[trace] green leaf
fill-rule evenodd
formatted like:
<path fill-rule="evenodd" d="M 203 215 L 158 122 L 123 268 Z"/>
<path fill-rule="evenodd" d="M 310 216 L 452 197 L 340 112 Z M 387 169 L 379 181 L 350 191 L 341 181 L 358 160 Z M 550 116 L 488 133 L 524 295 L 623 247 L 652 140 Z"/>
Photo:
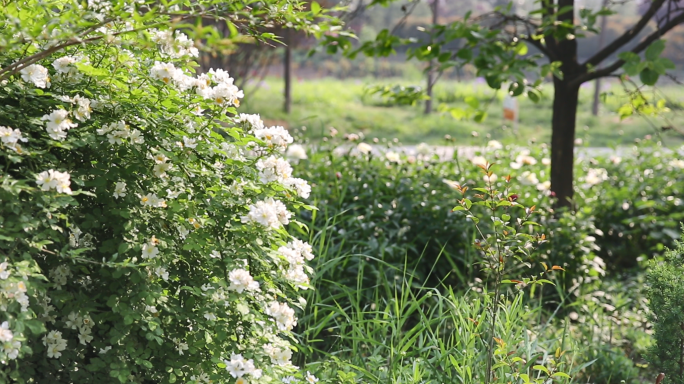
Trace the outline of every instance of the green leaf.
<path fill-rule="evenodd" d="M 628 63 L 631 62 L 638 62 L 641 60 L 640 59 L 639 55 L 633 52 L 629 51 L 625 51 L 618 54 L 618 58 Z"/>
<path fill-rule="evenodd" d="M 461 48 L 456 54 L 457 57 L 466 61 L 468 61 L 472 60 L 473 54 L 472 55 L 472 50 L 469 48 Z"/>
<path fill-rule="evenodd" d="M 656 40 L 646 49 L 645 54 L 645 58 L 650 61 L 654 61 L 658 58 L 665 48 L 665 41 L 663 40 Z"/>
<path fill-rule="evenodd" d="M 528 97 L 532 102 L 537 103 L 541 100 L 540 99 L 539 95 L 537 95 L 537 93 L 531 90 L 527 92 Z"/>
<path fill-rule="evenodd" d="M 467 96 L 464 100 L 466 104 L 467 104 L 474 109 L 478 109 L 480 106 L 479 100 L 476 97 L 472 96 Z"/>
<path fill-rule="evenodd" d="M 554 377 L 561 377 L 570 379 L 572 377 L 566 373 L 562 372 L 556 372 L 551 376 Z"/>
<path fill-rule="evenodd" d="M 517 55 L 522 56 L 526 55 L 528 52 L 528 47 L 524 42 L 520 41 L 521 42 L 518 42 L 514 49 Z"/>
<path fill-rule="evenodd" d="M 311 10 L 314 16 L 319 14 L 321 10 L 321 6 L 315 1 L 314 0 L 311 4 Z"/>
<path fill-rule="evenodd" d="M 479 111 L 475 114 L 474 119 L 474 121 L 479 123 L 483 122 L 486 118 L 487 117 L 487 113 L 484 111 Z"/>
<path fill-rule="evenodd" d="M 633 113 L 633 108 L 631 104 L 624 104 L 617 111 L 620 118 L 620 120 L 622 120 L 632 115 Z"/>
<path fill-rule="evenodd" d="M 532 369 L 541 371 L 545 372 L 548 376 L 550 373 L 550 371 L 545 366 L 541 365 L 536 365 L 532 367 L 534 368 Z"/>
<path fill-rule="evenodd" d="M 647 68 L 646 68 L 641 71 L 640 76 L 641 81 L 646 85 L 650 85 L 651 86 L 656 84 L 660 75 L 654 70 Z"/>

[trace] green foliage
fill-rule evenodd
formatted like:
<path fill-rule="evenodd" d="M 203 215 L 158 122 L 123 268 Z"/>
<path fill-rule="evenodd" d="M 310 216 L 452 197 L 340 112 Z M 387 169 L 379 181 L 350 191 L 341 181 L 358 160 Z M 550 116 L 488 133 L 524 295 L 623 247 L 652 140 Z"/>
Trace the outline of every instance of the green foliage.
<path fill-rule="evenodd" d="M 543 95 L 537 104 L 527 94 L 518 98 L 520 115 L 517 129 L 509 122 L 503 121 L 502 100 L 505 94 L 491 90 L 479 80 L 460 81 L 443 79 L 432 89 L 436 112 L 425 116 L 422 106 L 392 105 L 390 99 L 365 94 L 365 88 L 392 89 L 385 81 L 366 78 L 348 78 L 342 79 L 326 78 L 311 80 L 301 79 L 292 90 L 293 103 L 290 115 L 283 112 L 282 80 L 268 77 L 242 106 L 249 113 L 260 113 L 268 119 L 293 129 L 306 126 L 304 137 L 318 143 L 325 135 L 328 127 L 335 127 L 341 134 L 362 132 L 370 139 L 374 138 L 390 140 L 396 138 L 404 144 L 416 144 L 423 142 L 436 145 L 443 144 L 445 135 L 452 137 L 457 145 L 479 146 L 487 135 L 504 143 L 525 146 L 531 141 L 549 143 L 551 133 L 548 123 L 551 119 L 552 107 L 548 96 L 553 90 L 547 85 L 541 88 Z M 684 123 L 684 114 L 672 107 L 678 98 L 679 86 L 666 86 L 659 88 L 663 96 L 655 99 L 648 94 L 642 95 L 647 103 L 641 103 L 639 112 L 634 110 L 631 98 L 624 95 L 619 84 L 602 82 L 611 86 L 603 100 L 606 112 L 597 117 L 591 114 L 593 87 L 582 87 L 580 94 L 580 107 L 578 111 L 578 136 L 591 146 L 631 145 L 635 139 L 651 134 L 655 134 L 653 124 L 678 126 Z M 406 74 L 407 69 L 415 68 L 414 63 L 405 63 L 403 72 L 396 73 L 403 78 L 390 81 L 408 89 L 422 83 L 418 78 Z M 658 134 L 667 146 L 676 146 L 682 142 L 682 136 L 672 130 Z M 488 117 L 479 124 L 471 120 L 479 110 L 485 110 Z M 612 111 L 621 110 L 624 105 L 630 116 L 620 120 Z M 665 100 L 671 110 L 658 108 L 659 99 Z M 392 72 L 399 64 L 380 62 L 379 66 L 392 64 Z M 479 106 L 475 110 L 468 102 L 477 100 Z M 480 137 L 473 138 L 472 132 L 478 133 Z M 650 114 L 649 108 L 659 115 Z"/>
<path fill-rule="evenodd" d="M 451 212 L 454 202 L 453 188 L 481 184 L 481 170 L 471 161 L 459 156 L 451 160 L 438 158 L 430 146 L 422 145 L 416 149 L 424 154 L 397 156 L 398 149 L 391 145 L 377 146 L 367 156 L 358 151 L 363 145 L 348 144 L 332 151 L 337 144 L 334 140 L 295 166 L 310 180 L 316 180 L 311 200 L 322 210 L 311 217 L 311 226 L 318 229 L 330 227 L 332 253 L 366 254 L 398 267 L 408 258 L 410 269 L 415 268 L 415 277 L 422 282 L 430 276 L 428 286 L 435 287 L 441 282 L 447 285 L 465 287 L 476 277 L 482 277 L 480 267 L 475 264 L 477 251 L 473 244 L 475 233 L 467 218 Z M 672 243 L 671 228 L 681 221 L 684 210 L 678 197 L 682 179 L 679 156 L 645 143 L 631 155 L 589 158 L 582 162 L 578 176 L 582 187 L 577 196 L 581 211 L 558 214 L 551 209 L 553 201 L 548 192 L 548 151 L 539 148 L 529 154 L 522 148 L 484 148 L 483 157 L 497 163 L 498 186 L 509 173 L 518 183 L 518 201 L 528 206 L 536 205 L 536 221 L 545 227 L 548 240 L 530 255 L 533 262 L 560 266 L 567 270 L 555 276 L 562 289 L 571 291 L 577 279 L 585 284 L 596 281 L 608 272 L 636 266 L 638 258 L 655 252 Z M 344 266 L 332 272 L 331 279 L 344 282 L 361 268 L 350 258 Z M 480 223 L 486 234 L 494 228 L 490 219 Z M 468 190 L 468 199 L 476 192 Z"/>
<path fill-rule="evenodd" d="M 650 319 L 653 323 L 654 331 L 654 344 L 649 352 L 649 360 L 656 368 L 665 373 L 666 381 L 673 383 L 684 383 L 684 247 L 684 243 L 678 241 L 675 247 L 665 253 L 663 260 L 652 260 L 647 276 L 647 294 L 652 315 Z"/>
<path fill-rule="evenodd" d="M 301 10 L 301 4 L 285 2 L 109 2 L 4 2 L 0 15 L 0 273 L 0 382 L 113 383 L 175 383 L 277 382 L 297 371 L 290 363 L 292 328 L 296 323 L 296 311 L 304 307 L 297 292 L 308 287 L 306 259 L 314 257 L 307 244 L 290 239 L 283 226 L 294 220 L 289 209 L 309 208 L 297 200 L 309 194 L 307 182 L 295 178 L 281 154 L 293 138 L 281 127 L 265 128 L 258 116 L 236 115 L 243 94 L 224 70 L 213 70 L 195 77 L 197 49 L 192 39 L 175 28 L 191 29 L 193 37 L 211 39 L 212 30 L 183 23 L 200 17 L 229 16 L 252 25 L 252 39 L 274 38 L 256 31 L 266 22 L 290 22 L 292 27 L 306 29 L 312 26 L 311 14 Z"/>

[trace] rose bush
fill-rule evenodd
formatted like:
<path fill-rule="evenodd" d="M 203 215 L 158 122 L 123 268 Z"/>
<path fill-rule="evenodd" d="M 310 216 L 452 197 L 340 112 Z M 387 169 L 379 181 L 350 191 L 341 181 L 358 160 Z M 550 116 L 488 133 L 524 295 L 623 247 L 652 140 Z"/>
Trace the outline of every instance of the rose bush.
<path fill-rule="evenodd" d="M 297 372 L 292 363 L 291 329 L 297 324 L 296 310 L 305 304 L 296 291 L 308 288 L 308 260 L 314 258 L 310 245 L 290 238 L 285 229 L 311 190 L 306 182 L 292 176 L 292 169 L 282 155 L 293 138 L 281 127 L 265 127 L 259 116 L 236 113 L 243 95 L 226 71 L 217 69 L 195 74 L 197 50 L 193 39 L 172 24 L 207 15 L 228 15 L 252 26 L 267 22 L 286 22 L 306 30 L 311 17 L 295 3 L 261 2 L 250 8 L 242 4 L 211 2 L 95 1 L 8 2 L 0 14 L 0 294 L 0 381 L 5 382 L 115 383 L 167 383 L 272 382 Z M 213 32 L 198 26 L 193 36 L 209 38 Z"/>

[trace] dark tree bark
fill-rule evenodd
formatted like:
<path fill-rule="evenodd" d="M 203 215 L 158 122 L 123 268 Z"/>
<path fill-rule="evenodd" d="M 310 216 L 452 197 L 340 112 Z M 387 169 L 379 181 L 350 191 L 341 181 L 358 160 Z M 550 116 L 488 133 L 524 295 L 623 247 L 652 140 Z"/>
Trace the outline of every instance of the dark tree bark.
<path fill-rule="evenodd" d="M 549 42 L 550 48 L 554 50 L 558 60 L 562 62 L 561 69 L 564 78 L 554 77 L 554 99 L 553 106 L 551 152 L 552 159 L 551 166 L 551 189 L 555 194 L 558 206 L 571 206 L 573 197 L 574 151 L 575 127 L 579 93 L 579 85 L 572 84 L 572 80 L 584 70 L 577 62 L 577 43 L 576 39 L 556 41 L 552 39 Z M 574 10 L 558 16 L 559 21 L 574 22 Z M 574 6 L 574 0 L 558 0 L 558 9 L 568 6 Z"/>
<path fill-rule="evenodd" d="M 552 61 L 561 61 L 562 78 L 554 77 L 554 92 L 551 153 L 552 160 L 551 171 L 551 189 L 557 198 L 556 207 L 572 207 L 573 196 L 574 148 L 576 118 L 580 85 L 585 82 L 612 75 L 626 63 L 619 59 L 605 67 L 593 70 L 589 70 L 617 52 L 639 34 L 658 11 L 662 7 L 677 3 L 680 0 L 652 0 L 649 7 L 639 21 L 634 26 L 598 52 L 584 63 L 579 64 L 577 57 L 577 43 L 575 39 L 558 41 L 553 38 L 548 38 L 546 47 L 542 46 L 542 50 Z M 638 54 L 676 26 L 684 23 L 684 12 L 680 13 L 669 13 L 666 18 L 658 21 L 658 28 L 639 42 L 631 51 Z M 543 0 L 546 18 L 553 15 L 560 9 L 571 6 L 573 10 L 557 16 L 559 21 L 574 23 L 574 0 Z"/>
<path fill-rule="evenodd" d="M 579 87 L 568 84 L 564 81 L 556 79 L 554 83 L 554 93 L 551 148 L 551 188 L 557 197 L 559 206 L 570 206 L 573 196 L 574 146 Z"/>

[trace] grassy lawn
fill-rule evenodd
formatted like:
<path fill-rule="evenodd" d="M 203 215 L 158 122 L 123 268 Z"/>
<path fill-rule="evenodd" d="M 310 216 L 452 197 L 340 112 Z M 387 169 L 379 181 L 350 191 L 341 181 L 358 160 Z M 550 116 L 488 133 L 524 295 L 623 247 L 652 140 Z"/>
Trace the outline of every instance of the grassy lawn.
<path fill-rule="evenodd" d="M 532 139 L 542 143 L 550 141 L 551 103 L 552 89 L 548 84 L 544 90 L 545 99 L 536 104 L 526 98 L 520 97 L 520 120 L 516 131 L 510 122 L 504 123 L 502 109 L 503 90 L 496 93 L 484 85 L 473 82 L 442 81 L 435 87 L 436 109 L 441 105 L 452 107 L 468 108 L 463 99 L 468 96 L 475 96 L 482 105 L 488 104 L 488 116 L 484 122 L 478 123 L 471 120 L 457 120 L 447 113 L 436 112 L 427 116 L 423 114 L 423 106 L 387 106 L 377 97 L 364 96 L 364 88 L 370 84 L 377 84 L 373 80 L 355 79 L 340 80 L 331 78 L 296 81 L 293 86 L 292 114 L 283 113 L 282 79 L 269 78 L 258 87 L 250 85 L 241 112 L 258 113 L 268 118 L 267 123 L 282 125 L 292 129 L 306 126 L 306 135 L 315 141 L 330 127 L 335 127 L 340 133 L 363 132 L 367 138 L 396 138 L 406 144 L 425 142 L 435 144 L 440 143 L 445 135 L 451 135 L 457 143 L 468 144 L 472 141 L 471 132 L 476 131 L 483 138 L 488 134 L 493 138 L 504 142 L 522 144 Z M 582 89 L 578 111 L 578 136 L 591 146 L 605 146 L 629 143 L 636 138 L 658 133 L 645 117 L 633 117 L 621 121 L 615 112 L 626 99 L 618 83 L 609 88 L 616 96 L 609 96 L 598 117 L 591 115 L 593 83 Z M 680 100 L 684 94 L 684 86 L 669 86 L 659 88 L 658 95 L 666 95 L 673 111 L 649 120 L 658 127 L 666 125 L 684 126 L 684 113 Z M 663 135 L 663 141 L 668 145 L 679 145 L 684 138 L 677 134 Z M 411 84 L 397 79 L 385 79 L 382 84 Z"/>

